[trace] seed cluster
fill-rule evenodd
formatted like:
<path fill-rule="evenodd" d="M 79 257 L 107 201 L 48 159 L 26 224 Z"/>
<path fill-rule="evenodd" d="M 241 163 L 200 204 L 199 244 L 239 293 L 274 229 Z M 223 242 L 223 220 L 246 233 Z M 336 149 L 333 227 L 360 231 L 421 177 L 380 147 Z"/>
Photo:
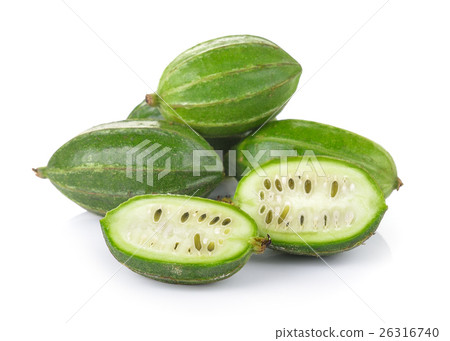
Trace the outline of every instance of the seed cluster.
<path fill-rule="evenodd" d="M 342 207 L 342 201 L 348 193 L 355 191 L 355 185 L 346 177 L 339 178 L 335 177 L 299 176 L 280 177 L 277 175 L 270 178 L 268 177 L 262 180 L 260 189 L 258 193 L 259 204 L 258 213 L 263 221 L 267 230 L 293 232 L 322 232 L 335 231 L 352 226 L 356 220 L 356 215 L 350 205 Z M 322 204 L 318 210 L 314 198 L 320 197 Z"/>
<path fill-rule="evenodd" d="M 149 207 L 147 213 L 149 218 L 147 223 L 143 225 L 130 227 L 129 231 L 126 236 L 128 241 L 142 248 L 150 249 L 154 251 L 169 252 L 189 256 L 194 256 L 211 255 L 224 246 L 226 240 L 230 237 L 233 227 L 232 218 L 226 216 L 222 217 L 222 214 L 212 214 L 196 209 L 184 210 L 175 214 L 169 208 L 159 207 Z"/>

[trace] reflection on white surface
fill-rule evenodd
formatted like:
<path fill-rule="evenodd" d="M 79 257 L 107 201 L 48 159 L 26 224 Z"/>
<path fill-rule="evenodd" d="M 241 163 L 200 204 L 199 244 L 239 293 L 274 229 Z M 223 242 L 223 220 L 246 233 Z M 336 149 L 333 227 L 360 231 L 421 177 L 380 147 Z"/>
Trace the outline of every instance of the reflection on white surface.
<path fill-rule="evenodd" d="M 86 211 L 73 217 L 68 221 L 68 225 L 71 227 L 90 226 L 94 225 L 98 227 L 99 225 L 99 221 L 102 217 L 99 215 L 94 214 Z"/>
<path fill-rule="evenodd" d="M 263 281 L 265 286 L 269 283 L 272 285 L 280 285 L 284 287 L 289 287 L 293 285 L 288 282 L 296 282 L 298 287 L 303 289 L 315 286 L 327 288 L 332 283 L 337 283 L 340 281 L 339 277 L 345 280 L 360 279 L 371 275 L 375 269 L 382 268 L 391 264 L 392 255 L 388 244 L 380 234 L 376 234 L 366 241 L 365 245 L 361 245 L 354 249 L 334 255 L 326 256 L 321 259 L 317 257 L 292 255 L 270 249 L 261 255 L 254 255 L 242 271 L 242 274 L 238 274 L 250 281 L 254 281 L 255 285 L 259 285 L 257 282 Z"/>
<path fill-rule="evenodd" d="M 111 263 L 115 260 L 110 253 L 103 238 L 99 221 L 103 217 L 89 212 L 85 212 L 71 218 L 71 219 L 67 221 L 66 225 L 68 229 L 68 233 L 71 243 L 75 244 L 74 248 L 78 248 L 80 252 L 81 252 L 90 259 L 92 264 L 96 264 L 96 267 L 117 268 L 118 263 Z"/>

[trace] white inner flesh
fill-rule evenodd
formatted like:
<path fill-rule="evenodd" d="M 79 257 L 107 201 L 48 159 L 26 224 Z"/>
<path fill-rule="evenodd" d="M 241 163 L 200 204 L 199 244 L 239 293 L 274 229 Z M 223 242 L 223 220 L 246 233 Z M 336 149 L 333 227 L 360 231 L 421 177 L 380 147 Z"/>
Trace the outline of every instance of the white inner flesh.
<path fill-rule="evenodd" d="M 180 262 L 203 262 L 207 259 L 211 261 L 227 258 L 244 251 L 248 246 L 249 238 L 255 233 L 254 228 L 247 218 L 226 207 L 185 198 L 164 198 L 158 197 L 158 199 L 148 199 L 135 201 L 121 210 L 116 211 L 109 226 L 110 235 L 116 244 L 126 251 L 154 259 L 169 260 Z"/>
<path fill-rule="evenodd" d="M 270 234 L 275 240 L 317 242 L 333 241 L 348 238 L 359 233 L 374 217 L 380 206 L 378 192 L 362 173 L 357 169 L 347 167 L 343 164 L 326 161 L 320 161 L 321 166 L 325 174 L 318 175 L 316 171 L 305 171 L 299 176 L 297 170 L 298 162 L 289 162 L 287 176 L 280 176 L 280 164 L 273 164 L 264 169 L 267 176 L 259 176 L 256 172 L 246 179 L 239 191 L 238 201 L 241 208 L 255 218 L 261 232 Z"/>

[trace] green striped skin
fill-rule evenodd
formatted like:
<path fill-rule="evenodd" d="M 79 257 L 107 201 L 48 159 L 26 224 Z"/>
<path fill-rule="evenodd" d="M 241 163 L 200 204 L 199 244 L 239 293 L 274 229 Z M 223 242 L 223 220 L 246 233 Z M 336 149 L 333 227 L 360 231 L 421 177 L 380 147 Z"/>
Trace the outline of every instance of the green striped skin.
<path fill-rule="evenodd" d="M 228 278 L 240 270 L 248 260 L 252 254 L 251 250 L 243 254 L 238 259 L 215 265 L 201 265 L 197 264 L 189 265 L 179 265 L 171 263 L 152 261 L 136 256 L 129 258 L 132 255 L 119 251 L 104 232 L 105 239 L 112 254 L 120 263 L 125 264 L 131 270 L 143 276 L 166 283 L 177 284 L 205 284 L 214 282 Z"/>
<path fill-rule="evenodd" d="M 205 284 L 228 278 L 242 268 L 254 252 L 262 253 L 269 241 L 265 238 L 257 238 L 257 228 L 255 222 L 244 212 L 229 204 L 202 198 L 174 195 L 146 195 L 133 198 L 111 211 L 100 221 L 104 238 L 111 253 L 117 260 L 133 271 L 147 277 L 163 282 L 175 284 Z M 248 236 L 248 242 L 240 249 L 224 259 L 211 260 L 206 257 L 199 261 L 189 262 L 171 259 L 165 260 L 163 255 L 156 259 L 146 256 L 142 246 L 132 253 L 115 235 L 113 231 L 117 228 L 118 221 L 115 216 L 127 210 L 132 209 L 135 204 L 144 201 L 163 201 L 166 200 L 179 200 L 181 210 L 187 201 L 195 204 L 200 210 L 204 204 L 213 205 L 218 209 L 231 210 L 244 219 L 251 232 Z M 121 227 L 125 228 L 134 222 L 123 221 Z M 165 226 L 159 228 L 158 233 L 163 233 Z"/>
<path fill-rule="evenodd" d="M 218 151 L 222 151 L 224 155 L 234 146 L 241 141 L 250 134 L 250 131 L 242 134 L 233 136 L 225 137 L 205 137 L 206 141 L 211 145 L 214 150 Z M 137 106 L 134 109 L 130 114 L 127 119 L 131 119 L 136 120 L 136 119 L 151 120 L 164 120 L 164 118 L 161 114 L 159 109 L 156 107 L 149 106 L 145 100 Z"/>
<path fill-rule="evenodd" d="M 233 201 L 240 208 L 249 214 L 257 222 L 260 236 L 270 234 L 271 238 L 270 248 L 297 255 L 318 256 L 324 256 L 347 251 L 364 243 L 368 238 L 374 234 L 387 209 L 383 194 L 378 186 L 369 174 L 361 168 L 346 161 L 319 155 L 316 159 L 324 173 L 315 177 L 306 164 L 298 177 L 294 170 L 299 170 L 303 157 L 288 157 L 286 165 L 279 160 L 271 160 L 262 165 L 262 170 L 266 174 L 261 176 L 254 169 L 240 180 Z M 272 194 L 269 189 L 261 198 L 262 183 L 266 179 L 273 179 L 273 176 L 281 180 L 282 188 L 278 189 L 272 180 Z M 305 179 L 311 179 L 311 195 L 305 194 Z M 330 185 L 333 181 L 338 182 L 339 186 L 334 195 L 330 194 Z M 287 179 L 295 179 L 296 185 L 291 187 L 287 186 Z M 273 216 L 267 225 L 267 214 L 269 209 L 273 212 Z M 348 212 L 352 212 L 349 224 L 346 220 Z M 286 206 L 290 207 L 287 214 L 282 215 Z M 287 169 L 285 175 L 281 176 L 281 169 Z M 260 205 L 268 208 L 261 213 Z M 339 212 L 338 220 L 335 220 L 335 212 Z M 325 214 L 327 218 L 324 225 L 322 218 Z M 304 217 L 304 222 L 300 223 L 300 217 Z M 317 170 L 313 164 L 313 172 Z"/>
<path fill-rule="evenodd" d="M 160 111 L 157 107 L 149 106 L 146 101 L 147 100 L 143 100 L 140 104 L 136 106 L 126 119 L 131 120 L 141 119 L 154 120 L 162 120 L 164 119 Z"/>
<path fill-rule="evenodd" d="M 201 158 L 200 176 L 193 176 L 193 150 L 212 150 L 207 142 L 187 127 L 162 121 L 145 121 L 137 120 L 111 123 L 95 127 L 77 136 L 65 144 L 53 154 L 46 167 L 35 169 L 37 176 L 50 179 L 54 186 L 70 199 L 89 211 L 102 215 L 134 196 L 152 193 L 173 193 L 203 196 L 209 193 L 223 179 L 223 171 L 206 171 L 204 165 L 222 165 L 218 155 Z M 144 141 L 149 141 L 138 151 L 142 152 L 151 146 L 161 145 L 145 157 L 141 167 L 137 169 L 136 153 L 130 166 L 132 173 L 127 175 L 127 153 Z M 147 159 L 167 147 L 171 150 L 153 162 L 153 185 L 147 178 Z M 158 179 L 161 171 L 166 169 L 166 160 L 170 157 L 170 173 Z M 142 180 L 137 177 L 139 171 L 142 175 Z"/>
<path fill-rule="evenodd" d="M 252 169 L 251 165 L 242 152 L 246 150 L 255 157 L 259 151 L 266 150 L 258 163 L 262 164 L 274 157 L 270 156 L 270 150 L 294 150 L 298 155 L 302 155 L 307 151 L 313 151 L 315 155 L 330 156 L 351 162 L 363 168 L 370 174 L 380 187 L 385 196 L 388 197 L 394 189 L 398 189 L 402 184 L 397 175 L 396 166 L 391 156 L 386 150 L 376 143 L 352 132 L 329 125 L 308 121 L 290 119 L 270 122 L 256 133 L 243 140 L 236 148 L 236 160 L 237 176 L 241 177 L 247 169 Z"/>
<path fill-rule="evenodd" d="M 302 69 L 299 63 L 277 45 L 263 38 L 246 35 L 238 35 L 219 38 L 204 42 L 182 53 L 169 64 L 161 77 L 157 93 L 146 97 L 150 105 L 159 106 L 163 115 L 170 121 L 184 121 L 204 136 L 216 137 L 237 135 L 256 128 L 268 119 L 278 114 L 296 90 Z"/>

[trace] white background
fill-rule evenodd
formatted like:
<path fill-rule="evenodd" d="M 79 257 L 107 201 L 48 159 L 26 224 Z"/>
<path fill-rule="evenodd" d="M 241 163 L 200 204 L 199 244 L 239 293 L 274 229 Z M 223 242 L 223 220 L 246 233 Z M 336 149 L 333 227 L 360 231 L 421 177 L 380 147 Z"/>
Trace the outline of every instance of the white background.
<path fill-rule="evenodd" d="M 449 31 L 449 1 L 383 1 L 87 1 L 67 1 L 79 18 L 63 1 L 3 1 L 0 6 L 0 20 L 1 208 L 0 338 L 4 340 L 160 340 L 164 339 L 199 340 L 273 340 L 277 328 L 360 328 L 377 333 L 379 327 L 439 327 L 442 340 L 448 340 L 450 204 L 449 148 Z M 121 267 L 108 251 L 101 234 L 97 216 L 87 213 L 59 193 L 49 182 L 34 177 L 31 167 L 44 166 L 54 151 L 73 136 L 94 125 L 123 119 L 155 87 L 165 66 L 182 51 L 204 40 L 231 34 L 252 34 L 266 37 L 282 47 L 302 64 L 304 71 L 300 81 L 299 90 L 279 117 L 316 120 L 351 130 L 375 140 L 392 153 L 405 186 L 388 198 L 389 209 L 375 236 L 355 250 L 325 259 L 331 268 L 318 259 L 289 256 L 269 251 L 263 256 L 253 256 L 247 265 L 230 279 L 206 286 L 175 286 L 152 281 Z"/>

